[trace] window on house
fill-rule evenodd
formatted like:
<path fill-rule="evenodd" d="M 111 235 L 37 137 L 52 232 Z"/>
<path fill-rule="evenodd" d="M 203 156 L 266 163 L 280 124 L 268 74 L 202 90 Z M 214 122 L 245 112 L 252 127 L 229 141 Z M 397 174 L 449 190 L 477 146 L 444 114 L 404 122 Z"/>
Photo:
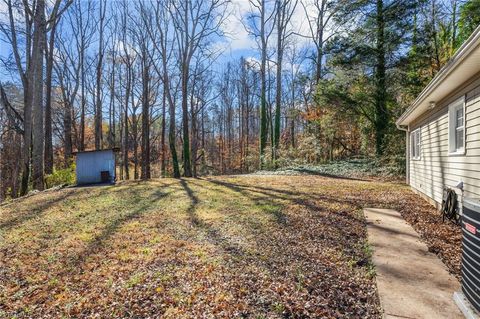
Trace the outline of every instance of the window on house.
<path fill-rule="evenodd" d="M 449 154 L 464 154 L 465 150 L 465 120 L 464 97 L 456 101 L 449 106 Z"/>
<path fill-rule="evenodd" d="M 420 159 L 421 135 L 420 137 L 420 128 L 417 129 L 411 132 L 411 158 L 416 160 Z"/>

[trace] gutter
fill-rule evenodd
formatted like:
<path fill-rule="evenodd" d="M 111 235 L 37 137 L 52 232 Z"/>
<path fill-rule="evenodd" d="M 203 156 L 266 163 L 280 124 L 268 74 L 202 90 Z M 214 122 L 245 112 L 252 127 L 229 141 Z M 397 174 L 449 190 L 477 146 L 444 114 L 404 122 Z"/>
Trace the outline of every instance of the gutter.
<path fill-rule="evenodd" d="M 397 119 L 396 125 L 397 129 L 403 131 L 408 132 L 408 125 L 402 125 L 398 124 L 398 123 L 400 119 L 398 121 Z"/>
<path fill-rule="evenodd" d="M 457 51 L 455 54 L 430 82 L 424 89 L 409 108 L 404 112 L 396 122 L 397 128 L 401 129 L 400 128 L 400 123 L 404 121 L 414 110 L 418 108 L 420 104 L 424 101 L 427 96 L 431 94 L 434 89 L 454 70 L 471 52 L 474 49 L 479 45 L 480 35 L 480 26 L 475 29 L 475 30 L 472 34 Z"/>

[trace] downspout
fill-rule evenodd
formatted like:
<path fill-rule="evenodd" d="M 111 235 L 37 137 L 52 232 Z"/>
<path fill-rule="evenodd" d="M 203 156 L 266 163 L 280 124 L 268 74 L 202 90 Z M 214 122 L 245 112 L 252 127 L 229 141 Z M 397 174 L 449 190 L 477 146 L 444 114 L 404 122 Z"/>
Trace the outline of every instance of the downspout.
<path fill-rule="evenodd" d="M 410 179 L 410 144 L 409 146 L 410 142 L 409 133 L 410 133 L 409 128 L 408 126 L 402 126 L 398 124 L 396 124 L 397 129 L 402 130 L 400 131 L 405 131 L 406 135 L 406 159 L 405 157 L 406 163 L 406 184 L 409 185 Z"/>

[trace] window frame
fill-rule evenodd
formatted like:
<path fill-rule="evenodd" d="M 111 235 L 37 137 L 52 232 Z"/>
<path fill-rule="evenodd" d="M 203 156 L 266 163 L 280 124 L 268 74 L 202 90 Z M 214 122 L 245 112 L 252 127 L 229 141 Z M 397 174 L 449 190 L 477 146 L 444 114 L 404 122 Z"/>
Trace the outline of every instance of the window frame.
<path fill-rule="evenodd" d="M 448 155 L 453 156 L 465 155 L 466 151 L 466 115 L 465 108 L 466 110 L 465 96 L 463 96 L 449 104 L 448 109 L 448 151 L 449 151 Z M 457 132 L 461 127 L 463 131 L 463 143 L 462 147 L 456 146 Z M 463 110 L 462 126 L 457 127 L 457 120 L 456 116 L 459 109 Z"/>
<path fill-rule="evenodd" d="M 422 145 L 421 144 L 421 127 L 411 131 L 410 136 L 410 156 L 412 160 L 421 160 L 421 149 Z M 418 141 L 416 144 L 415 141 L 416 135 L 418 135 Z M 417 145 L 418 147 L 418 154 L 416 154 L 415 149 Z"/>

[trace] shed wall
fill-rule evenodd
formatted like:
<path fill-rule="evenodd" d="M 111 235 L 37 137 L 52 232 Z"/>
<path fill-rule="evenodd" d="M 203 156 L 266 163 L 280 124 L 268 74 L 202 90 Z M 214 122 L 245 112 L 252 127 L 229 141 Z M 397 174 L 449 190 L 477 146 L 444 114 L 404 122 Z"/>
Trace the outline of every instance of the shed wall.
<path fill-rule="evenodd" d="M 443 187 L 455 187 L 460 180 L 464 182 L 464 196 L 480 198 L 480 73 L 475 76 L 467 81 L 440 103 L 432 110 L 423 115 L 411 124 L 409 128 L 410 132 L 421 127 L 421 156 L 419 160 L 409 159 L 409 182 L 411 187 L 434 200 L 437 204 L 441 204 Z M 462 96 L 466 96 L 465 105 L 465 155 L 449 155 L 448 128 L 448 105 Z M 410 143 L 409 137 L 406 143 Z M 457 189 L 458 194 L 462 193 Z"/>
<path fill-rule="evenodd" d="M 114 181 L 115 171 L 115 153 L 111 150 L 107 150 L 103 151 L 89 152 L 82 153 L 78 153 L 76 159 L 76 166 L 77 184 L 82 184 L 101 183 L 101 171 L 109 171 L 112 178 L 112 182 Z"/>

